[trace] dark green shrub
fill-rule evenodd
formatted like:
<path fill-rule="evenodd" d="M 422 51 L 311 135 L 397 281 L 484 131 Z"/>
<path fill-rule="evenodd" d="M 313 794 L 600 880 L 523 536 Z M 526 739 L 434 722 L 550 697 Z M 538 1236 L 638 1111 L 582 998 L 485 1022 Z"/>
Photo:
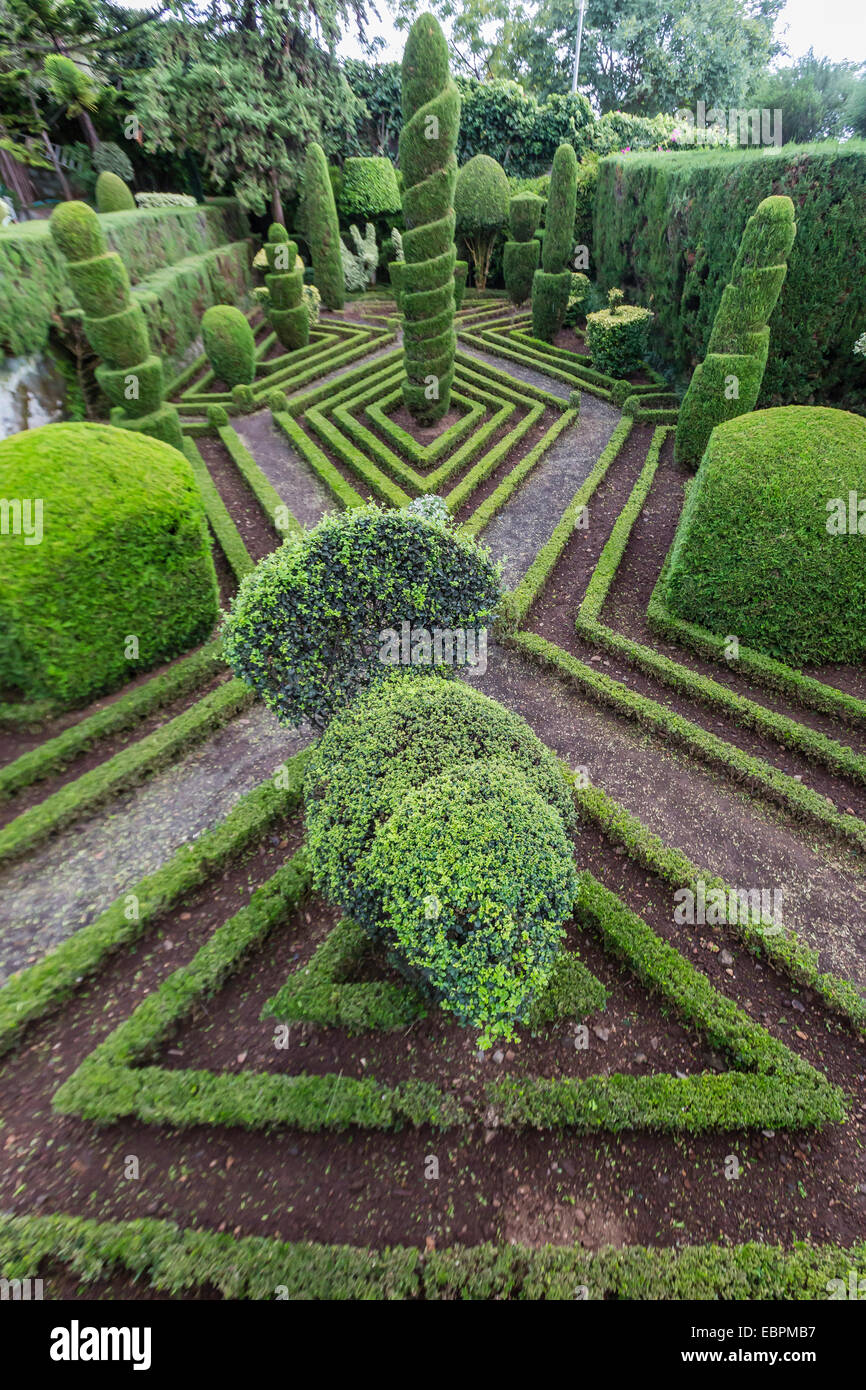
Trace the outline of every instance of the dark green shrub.
<path fill-rule="evenodd" d="M 587 276 L 580 272 L 572 272 L 570 292 L 564 321 L 568 324 L 574 324 L 587 313 L 593 294 L 592 284 Z"/>
<path fill-rule="evenodd" d="M 178 654 L 208 635 L 218 614 L 218 594 L 203 506 L 189 462 L 178 451 L 157 440 L 96 424 L 52 424 L 20 433 L 0 443 L 0 494 L 7 498 L 45 499 L 42 543 L 25 545 L 23 536 L 7 536 L 0 548 L 0 687 L 3 699 L 51 699 L 65 705 L 83 702 Z"/>
<path fill-rule="evenodd" d="M 306 345 L 309 341 L 310 320 L 308 311 L 303 302 L 303 268 L 298 265 L 297 244 L 291 240 L 282 224 L 275 223 L 270 226 L 264 249 L 270 273 L 265 274 L 268 296 L 266 305 L 268 318 L 281 344 L 290 352 Z"/>
<path fill-rule="evenodd" d="M 574 149 L 569 145 L 560 145 L 554 157 L 546 208 L 544 234 L 541 244 L 542 270 L 535 272 L 532 288 L 533 335 L 549 342 L 563 324 L 568 304 L 571 285 L 570 261 L 573 244 L 577 172 L 577 163 Z"/>
<path fill-rule="evenodd" d="M 96 183 L 95 194 L 98 213 L 111 213 L 135 210 L 135 203 L 132 193 L 124 181 L 114 173 L 108 170 L 99 174 Z"/>
<path fill-rule="evenodd" d="M 529 192 L 523 192 L 512 195 L 508 207 L 509 225 L 512 241 L 519 243 L 530 242 L 539 226 L 544 204 L 544 200 L 536 194 Z"/>
<path fill-rule="evenodd" d="M 462 237 L 469 251 L 474 270 L 476 287 L 482 291 L 486 286 L 494 243 L 508 221 L 510 193 L 507 177 L 497 161 L 484 154 L 478 154 L 460 169 L 457 177 L 454 201 L 457 233 Z"/>
<path fill-rule="evenodd" d="M 672 550 L 666 585 L 667 603 L 677 616 L 720 635 L 735 634 L 740 642 L 771 656 L 799 664 L 832 661 L 861 662 L 866 652 L 866 518 L 851 515 L 849 492 L 866 498 L 866 421 L 848 412 L 824 408 L 791 406 L 753 413 L 716 426 L 687 499 Z"/>
<path fill-rule="evenodd" d="M 861 413 L 866 412 L 866 375 L 850 347 L 851 325 L 866 321 L 866 241 L 861 233 L 866 215 L 866 141 L 854 140 L 802 146 L 632 155 L 604 160 L 600 164 L 592 245 L 594 268 L 601 284 L 622 284 L 635 302 L 650 304 L 655 313 L 652 344 L 656 354 L 686 374 L 705 356 L 715 313 L 728 280 L 748 217 L 767 195 L 789 195 L 796 208 L 797 234 L 784 284 L 770 323 L 773 344 L 757 405 L 801 404 L 845 405 Z"/>
<path fill-rule="evenodd" d="M 288 398 L 284 390 L 274 389 L 267 394 L 266 401 L 267 407 L 274 413 L 278 413 L 285 412 L 288 408 Z"/>
<path fill-rule="evenodd" d="M 202 335 L 204 350 L 216 378 L 230 388 L 239 383 L 251 384 L 255 375 L 255 342 L 252 329 L 245 315 L 237 308 L 227 305 L 215 305 L 206 310 L 202 318 Z"/>
<path fill-rule="evenodd" d="M 70 202 L 57 206 L 50 220 L 51 237 L 67 260 L 70 284 L 84 312 L 83 325 L 89 344 L 103 360 L 94 373 L 111 406 L 110 417 L 113 426 L 152 436 L 181 450 L 183 445 L 181 426 L 175 408 L 163 403 L 164 379 L 161 359 L 150 351 L 150 338 L 143 310 L 131 297 L 128 276 L 119 255 L 107 251 L 104 234 L 96 214 L 84 203 Z M 101 178 L 115 177 L 105 173 Z"/>
<path fill-rule="evenodd" d="M 570 918 L 577 891 L 577 875 L 561 815 L 535 792 L 509 762 L 481 760 L 440 773 L 406 795 L 388 820 L 378 826 L 364 864 L 356 870 L 368 894 L 381 903 L 378 927 L 400 967 L 463 1025 L 482 1029 L 479 1045 L 485 1047 L 495 1038 L 512 1039 L 514 1022 L 524 1017 L 533 999 L 545 986 L 561 946 L 563 922 Z"/>
<path fill-rule="evenodd" d="M 437 20 L 427 13 L 414 22 L 408 37 L 402 65 L 402 98 L 404 125 L 400 135 L 400 162 L 404 180 L 403 193 L 405 267 L 401 303 L 404 319 L 404 359 L 406 375 L 402 387 L 406 407 L 419 423 L 433 424 L 449 410 L 457 338 L 453 328 L 454 298 L 454 193 L 457 174 L 455 151 L 460 115 L 459 94 L 448 73 L 448 46 Z M 427 308 L 430 290 L 441 292 L 434 310 Z M 441 326 L 450 313 L 450 328 Z"/>
<path fill-rule="evenodd" d="M 516 305 L 523 303 L 532 293 L 533 279 L 539 263 L 540 245 L 534 238 L 527 241 L 506 241 L 503 251 L 503 272 L 506 289 L 511 300 Z"/>
<path fill-rule="evenodd" d="M 344 162 L 338 207 L 347 219 L 360 217 L 367 221 L 374 221 L 380 217 L 392 216 L 401 210 L 401 200 L 395 170 L 391 160 L 383 156 L 347 157 Z"/>
<path fill-rule="evenodd" d="M 649 310 L 636 306 L 622 304 L 622 291 L 610 290 L 609 295 L 609 308 L 586 315 L 586 341 L 594 368 L 605 374 L 620 377 L 639 369 L 646 355 L 649 323 L 653 316 Z"/>
<path fill-rule="evenodd" d="M 315 283 L 327 308 L 334 310 L 343 309 L 345 294 L 340 246 L 339 223 L 333 189 L 324 152 L 320 145 L 314 142 L 308 148 L 305 166 L 303 190 L 305 229 L 313 265 Z"/>
<path fill-rule="evenodd" d="M 469 269 L 468 262 L 462 261 L 456 261 L 454 268 L 454 297 L 455 311 L 460 309 L 462 305 L 465 293 Z"/>
<path fill-rule="evenodd" d="M 563 325 L 571 283 L 571 272 L 567 271 L 552 275 L 538 269 L 534 275 L 531 288 L 532 296 L 532 330 L 535 337 L 549 342 Z"/>
<path fill-rule="evenodd" d="M 500 594 L 499 571 L 481 547 L 417 516 L 370 506 L 327 517 L 300 538 L 290 538 L 242 581 L 226 623 L 224 639 L 227 660 L 284 722 L 294 726 L 304 718 L 321 725 L 365 683 L 383 678 L 412 653 L 397 649 L 388 634 L 418 629 L 471 630 L 491 621 Z"/>
<path fill-rule="evenodd" d="M 560 145 L 554 157 L 545 216 L 545 233 L 543 247 L 542 268 L 548 274 L 555 274 L 570 266 L 573 247 L 577 180 L 577 162 L 574 150 L 570 145 Z"/>
<path fill-rule="evenodd" d="M 729 283 L 724 290 L 713 325 L 706 358 L 695 370 L 680 409 L 675 444 L 675 459 L 697 469 L 715 425 L 753 410 L 758 401 L 769 349 L 769 319 L 775 307 L 786 273 L 786 263 L 796 232 L 793 203 L 789 197 L 775 196 L 763 200 L 747 223 Z"/>

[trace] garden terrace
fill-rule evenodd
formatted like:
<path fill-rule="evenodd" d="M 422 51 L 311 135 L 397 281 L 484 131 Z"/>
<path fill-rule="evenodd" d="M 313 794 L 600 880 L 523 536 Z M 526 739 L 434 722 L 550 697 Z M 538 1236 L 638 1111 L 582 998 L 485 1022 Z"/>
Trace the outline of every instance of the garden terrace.
<path fill-rule="evenodd" d="M 0 847 L 0 1046 L 6 1165 L 0 1181 L 3 1269 L 48 1270 L 54 1292 L 83 1284 L 91 1293 L 255 1297 L 279 1284 L 320 1297 L 555 1297 L 579 1282 L 595 1297 L 821 1296 L 840 1246 L 857 1261 L 863 1218 L 864 859 L 866 855 L 866 691 L 860 669 L 837 666 L 800 672 L 744 649 L 732 663 L 718 638 L 674 620 L 658 588 L 683 503 L 687 473 L 672 460 L 674 406 L 649 367 L 622 384 L 594 370 L 578 333 L 541 345 L 501 299 L 466 295 L 450 411 L 436 427 L 419 430 L 402 409 L 399 325 L 381 294 L 320 317 L 307 346 L 286 354 L 255 312 L 256 378 L 242 407 L 199 360 L 171 385 L 216 547 L 224 604 L 253 563 L 330 510 L 441 494 L 465 534 L 485 541 L 504 568 L 506 616 L 475 685 L 524 717 L 572 773 L 579 891 L 556 973 L 514 1043 L 481 1053 L 469 1032 L 414 993 L 350 922 L 314 892 L 304 840 L 303 775 L 312 729 L 285 730 L 226 669 L 216 639 L 75 714 L 5 710 Z M 737 895 L 739 885 L 783 891 L 774 922 L 679 920 L 681 893 Z M 141 1181 L 122 1181 L 124 1154 L 140 1156 Z M 724 1168 L 732 1153 L 742 1168 L 734 1196 Z M 430 1154 L 438 1159 L 438 1181 L 423 1177 Z"/>

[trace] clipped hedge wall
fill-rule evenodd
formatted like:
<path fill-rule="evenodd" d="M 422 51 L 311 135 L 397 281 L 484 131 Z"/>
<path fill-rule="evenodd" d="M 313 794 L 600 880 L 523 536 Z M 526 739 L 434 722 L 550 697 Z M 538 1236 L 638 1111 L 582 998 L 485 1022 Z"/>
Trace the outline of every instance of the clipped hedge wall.
<path fill-rule="evenodd" d="M 109 250 L 116 252 L 124 263 L 136 297 L 141 295 L 156 350 L 173 357 L 195 339 L 202 311 L 219 297 L 216 292 L 220 282 L 249 284 L 246 238 L 249 234 L 248 222 L 234 199 L 225 198 L 194 207 L 161 207 L 99 217 Z M 0 348 L 14 356 L 40 352 L 46 347 L 54 316 L 76 306 L 63 257 L 50 236 L 48 220 L 38 220 L 0 230 Z M 174 350 L 155 329 L 156 314 L 148 313 L 147 300 L 165 293 L 179 275 L 183 289 L 173 288 L 176 300 L 193 291 L 193 280 L 208 297 L 189 317 L 196 330 L 185 343 L 178 329 Z M 166 313 L 178 309 L 175 302 Z"/>
<path fill-rule="evenodd" d="M 594 215 L 593 258 L 601 284 L 622 287 L 655 311 L 653 345 L 681 371 L 689 371 L 705 356 L 715 314 L 735 260 L 746 221 L 760 201 L 770 195 L 788 195 L 794 203 L 797 233 L 780 299 L 770 320 L 771 351 L 758 404 L 841 404 L 861 412 L 866 410 L 866 375 L 852 345 L 866 318 L 866 142 L 853 140 L 842 146 L 829 143 L 758 150 L 641 154 L 607 158 L 600 162 Z"/>

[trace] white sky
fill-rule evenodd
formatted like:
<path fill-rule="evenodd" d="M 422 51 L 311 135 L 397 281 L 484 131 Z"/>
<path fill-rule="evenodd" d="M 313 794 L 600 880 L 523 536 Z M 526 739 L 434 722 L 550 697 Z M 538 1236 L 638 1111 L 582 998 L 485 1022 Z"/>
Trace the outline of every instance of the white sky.
<path fill-rule="evenodd" d="M 788 0 L 776 28 L 777 37 L 784 43 L 792 57 L 800 57 L 812 46 L 818 56 L 825 56 L 834 61 L 852 60 L 866 62 L 866 5 L 862 0 L 812 0 Z M 382 18 L 379 23 L 373 18 L 367 27 L 368 37 L 381 35 L 386 45 L 380 56 L 379 61 L 400 60 L 406 37 L 396 31 L 385 0 L 375 0 Z M 337 51 L 343 56 L 363 57 L 360 47 L 355 39 L 346 37 Z M 588 12 L 591 20 L 592 0 L 588 0 Z"/>

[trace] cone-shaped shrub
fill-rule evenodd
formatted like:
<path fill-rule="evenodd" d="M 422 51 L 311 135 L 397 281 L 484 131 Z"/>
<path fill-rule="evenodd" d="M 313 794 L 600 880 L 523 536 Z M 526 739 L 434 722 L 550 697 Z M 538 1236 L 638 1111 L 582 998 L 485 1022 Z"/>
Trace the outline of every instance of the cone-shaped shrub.
<path fill-rule="evenodd" d="M 303 194 L 305 232 L 310 249 L 314 273 L 314 282 L 327 308 L 335 311 L 343 308 L 345 297 L 338 215 L 326 157 L 320 144 L 312 143 L 308 149 L 305 167 Z"/>
<path fill-rule="evenodd" d="M 207 310 L 202 319 L 202 336 L 204 349 L 215 376 L 230 388 L 239 383 L 249 384 L 253 381 L 255 372 L 255 342 L 253 332 L 245 315 L 237 308 L 227 305 L 214 305 Z"/>
<path fill-rule="evenodd" d="M 147 324 L 141 306 L 132 300 L 127 274 L 119 255 L 109 251 L 96 213 L 85 203 L 73 201 L 58 205 L 49 221 L 52 237 L 67 261 L 70 284 L 83 313 L 84 332 L 91 346 L 103 361 L 96 369 L 96 379 L 111 404 L 111 424 L 147 435 L 182 449 L 183 444 L 181 428 L 175 408 L 164 402 L 164 376 L 161 358 L 151 353 Z"/>
<path fill-rule="evenodd" d="M 455 193 L 456 230 L 466 243 L 474 267 L 476 288 L 485 289 L 494 244 L 508 218 L 509 186 L 505 172 L 495 159 L 483 154 L 477 154 L 458 171 Z"/>
<path fill-rule="evenodd" d="M 132 193 L 125 182 L 115 173 L 105 169 L 97 178 L 95 192 L 98 213 L 111 213 L 131 210 L 135 210 L 136 206 Z"/>
<path fill-rule="evenodd" d="M 303 302 L 303 267 L 296 265 L 298 257 L 296 244 L 290 240 L 285 228 L 280 223 L 272 223 L 264 248 L 269 270 L 265 277 L 268 292 L 267 311 L 269 320 L 281 344 L 290 351 L 303 347 L 309 342 L 309 316 Z"/>
<path fill-rule="evenodd" d="M 680 409 L 675 444 L 675 458 L 697 469 L 716 424 L 754 410 L 759 395 L 768 355 L 769 339 L 768 321 L 777 301 L 787 271 L 787 260 L 796 232 L 793 202 L 786 196 L 772 196 L 763 200 L 747 223 L 729 283 L 724 290 L 713 325 L 705 360 L 696 367 Z"/>
<path fill-rule="evenodd" d="M 558 148 L 554 157 L 548 196 L 542 252 L 542 270 L 535 272 L 532 289 L 533 334 L 549 342 L 564 322 L 571 286 L 570 259 L 573 246 L 577 183 L 577 160 L 573 146 L 563 143 Z"/>
<path fill-rule="evenodd" d="M 447 42 L 437 20 L 430 13 L 418 17 L 409 33 L 402 65 L 402 100 L 404 124 L 400 136 L 400 162 L 404 180 L 403 207 L 406 230 L 403 237 L 405 260 L 402 296 L 405 376 L 402 393 L 408 410 L 419 423 L 432 424 L 449 410 L 456 341 L 453 323 L 455 295 L 454 198 L 457 169 L 455 150 L 459 128 L 460 101 L 457 89 L 449 75 Z"/>

